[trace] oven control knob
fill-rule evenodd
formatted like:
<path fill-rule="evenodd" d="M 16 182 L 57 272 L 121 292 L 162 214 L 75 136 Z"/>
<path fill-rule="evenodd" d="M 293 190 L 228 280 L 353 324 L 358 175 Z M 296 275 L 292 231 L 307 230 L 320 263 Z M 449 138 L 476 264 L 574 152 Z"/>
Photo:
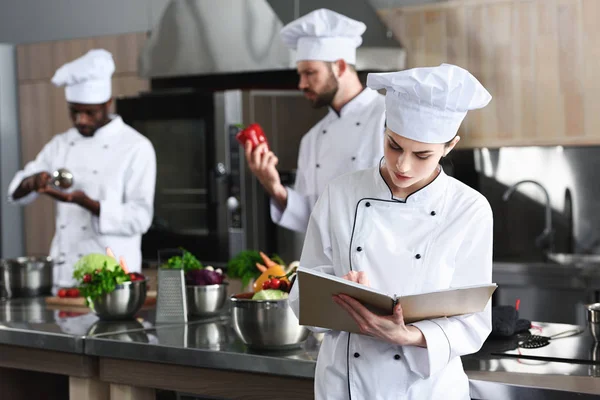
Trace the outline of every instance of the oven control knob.
<path fill-rule="evenodd" d="M 227 206 L 230 211 L 236 211 L 240 206 L 239 200 L 236 197 L 232 196 L 227 199 Z"/>

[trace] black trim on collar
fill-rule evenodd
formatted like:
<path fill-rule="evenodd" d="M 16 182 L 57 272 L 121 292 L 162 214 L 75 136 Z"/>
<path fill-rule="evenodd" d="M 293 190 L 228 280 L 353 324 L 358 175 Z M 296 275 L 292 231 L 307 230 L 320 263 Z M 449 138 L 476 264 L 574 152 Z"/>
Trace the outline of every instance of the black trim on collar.
<path fill-rule="evenodd" d="M 443 171 L 441 164 L 438 164 L 440 171 L 436 177 L 436 178 L 426 185 L 411 193 L 403 200 L 397 199 L 394 198 L 392 189 L 390 187 L 384 178 L 381 171 L 381 164 L 384 159 L 384 157 L 382 157 L 379 163 L 378 171 L 381 178 L 384 183 L 387 187 L 390 192 L 391 201 L 396 202 L 402 203 L 406 203 L 409 197 L 415 194 L 424 189 L 430 185 L 437 180 Z M 383 199 L 378 199 L 381 200 Z"/>

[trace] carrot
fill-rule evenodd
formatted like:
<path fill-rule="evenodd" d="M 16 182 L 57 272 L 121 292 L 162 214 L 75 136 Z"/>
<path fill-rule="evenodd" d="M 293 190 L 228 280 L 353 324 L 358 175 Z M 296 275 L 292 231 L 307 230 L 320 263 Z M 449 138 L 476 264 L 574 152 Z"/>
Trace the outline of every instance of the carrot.
<path fill-rule="evenodd" d="M 256 266 L 258 270 L 262 273 L 265 273 L 263 272 L 267 271 L 267 267 L 266 267 L 263 265 L 259 263 L 256 263 Z"/>
<path fill-rule="evenodd" d="M 126 274 L 130 273 L 128 271 L 127 265 L 124 258 L 121 256 L 119 259 L 119 261 L 120 265 Z"/>
<path fill-rule="evenodd" d="M 108 248 L 107 246 L 106 251 L 106 252 L 108 256 L 116 259 L 116 257 L 109 246 Z"/>
<path fill-rule="evenodd" d="M 268 257 L 265 253 L 261 252 L 259 252 L 262 259 L 263 259 L 264 263 L 267 268 L 271 268 L 271 267 L 279 265 Z"/>

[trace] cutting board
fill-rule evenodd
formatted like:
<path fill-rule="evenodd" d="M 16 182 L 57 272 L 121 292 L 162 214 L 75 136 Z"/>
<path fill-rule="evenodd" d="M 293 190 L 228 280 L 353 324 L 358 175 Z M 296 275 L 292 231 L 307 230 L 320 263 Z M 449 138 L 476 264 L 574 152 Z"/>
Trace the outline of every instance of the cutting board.
<path fill-rule="evenodd" d="M 54 296 L 55 297 L 47 297 L 45 300 L 46 304 L 50 306 L 65 307 L 80 307 L 87 308 L 85 304 L 85 300 L 83 297 L 71 298 L 62 298 Z M 145 306 L 150 306 L 156 304 L 157 291 L 148 291 L 144 305 Z"/>

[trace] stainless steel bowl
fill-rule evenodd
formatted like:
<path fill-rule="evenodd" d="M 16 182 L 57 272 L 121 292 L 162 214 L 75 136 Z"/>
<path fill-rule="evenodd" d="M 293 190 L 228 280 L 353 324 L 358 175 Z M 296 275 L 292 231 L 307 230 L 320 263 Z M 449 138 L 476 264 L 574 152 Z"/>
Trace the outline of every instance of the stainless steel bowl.
<path fill-rule="evenodd" d="M 70 188 L 73 184 L 74 178 L 72 173 L 68 170 L 64 168 L 60 168 L 52 173 L 52 184 L 57 187 L 64 189 Z"/>
<path fill-rule="evenodd" d="M 589 329 L 592 336 L 596 342 L 600 342 L 600 303 L 593 303 L 595 304 L 590 304 L 586 306 L 586 315 Z"/>
<path fill-rule="evenodd" d="M 239 337 L 248 347 L 263 350 L 278 350 L 299 347 L 307 338 L 310 332 L 306 327 L 300 325 L 297 318 L 289 306 L 288 300 L 252 300 L 250 294 L 231 296 L 232 316 L 232 323 L 234 330 Z"/>
<path fill-rule="evenodd" d="M 227 291 L 228 283 L 221 283 L 223 284 L 207 285 L 187 285 L 186 287 L 188 311 L 191 315 L 203 317 L 213 316 L 221 312 L 225 303 L 227 296 Z"/>
<path fill-rule="evenodd" d="M 141 308 L 145 302 L 147 291 L 147 280 L 125 282 L 116 286 L 115 290 L 100 297 L 93 301 L 92 308 L 93 310 L 101 320 L 117 320 L 132 319 Z"/>
<path fill-rule="evenodd" d="M 54 261 L 49 257 L 20 257 L 13 259 L 8 259 L 0 260 L 0 298 L 27 297 L 32 297 L 51 294 L 53 282 L 53 271 Z"/>

